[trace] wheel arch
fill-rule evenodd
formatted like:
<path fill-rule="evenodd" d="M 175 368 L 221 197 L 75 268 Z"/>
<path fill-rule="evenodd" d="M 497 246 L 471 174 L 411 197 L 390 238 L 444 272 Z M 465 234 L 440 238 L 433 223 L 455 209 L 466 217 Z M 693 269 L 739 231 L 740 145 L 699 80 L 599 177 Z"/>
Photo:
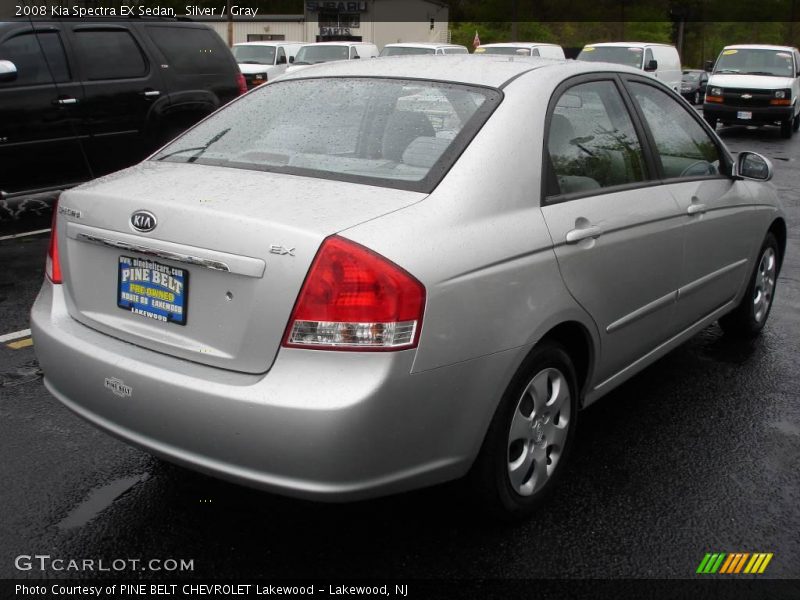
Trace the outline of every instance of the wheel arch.
<path fill-rule="evenodd" d="M 585 393 L 594 366 L 596 353 L 592 336 L 586 327 L 578 321 L 565 321 L 553 327 L 542 336 L 539 343 L 543 341 L 553 341 L 563 346 L 573 363 L 578 381 L 580 406 L 582 406 Z"/>
<path fill-rule="evenodd" d="M 783 218 L 778 217 L 773 221 L 768 230 L 768 232 L 773 234 L 778 242 L 779 250 L 779 270 L 782 265 L 785 254 L 787 242 L 787 227 Z"/>

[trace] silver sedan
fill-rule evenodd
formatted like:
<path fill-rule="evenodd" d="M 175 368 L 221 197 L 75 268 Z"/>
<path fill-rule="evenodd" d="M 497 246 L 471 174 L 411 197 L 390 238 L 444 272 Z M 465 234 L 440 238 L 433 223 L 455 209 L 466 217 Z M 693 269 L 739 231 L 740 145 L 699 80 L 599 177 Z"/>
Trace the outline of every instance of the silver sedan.
<path fill-rule="evenodd" d="M 573 443 L 578 412 L 716 320 L 732 335 L 756 336 L 768 318 L 788 233 L 766 158 L 745 151 L 734 159 L 717 136 L 679 96 L 658 82 L 620 65 L 526 58 L 454 56 L 347 62 L 313 66 L 260 87 L 217 112 L 137 166 L 62 193 L 56 213 L 44 284 L 32 310 L 31 325 L 47 388 L 61 402 L 94 425 L 157 456 L 219 477 L 293 496 L 336 501 L 378 496 L 467 476 L 479 502 L 499 516 L 527 515 L 556 484 Z"/>

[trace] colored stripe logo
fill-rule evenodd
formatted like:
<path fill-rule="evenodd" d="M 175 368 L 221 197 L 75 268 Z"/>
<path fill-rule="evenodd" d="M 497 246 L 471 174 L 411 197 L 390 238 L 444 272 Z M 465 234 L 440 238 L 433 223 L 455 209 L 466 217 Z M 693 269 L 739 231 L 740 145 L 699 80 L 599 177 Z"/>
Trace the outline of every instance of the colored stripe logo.
<path fill-rule="evenodd" d="M 773 556 L 773 553 L 706 553 L 696 570 L 696 574 L 762 574 L 766 569 Z"/>

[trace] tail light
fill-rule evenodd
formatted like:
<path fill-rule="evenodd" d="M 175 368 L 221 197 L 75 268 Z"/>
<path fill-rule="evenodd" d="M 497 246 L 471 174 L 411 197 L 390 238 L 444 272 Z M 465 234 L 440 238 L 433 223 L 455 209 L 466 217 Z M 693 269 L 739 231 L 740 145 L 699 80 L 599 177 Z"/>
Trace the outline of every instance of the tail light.
<path fill-rule="evenodd" d="M 292 313 L 284 340 L 284 346 L 336 350 L 361 350 L 388 351 L 417 347 L 425 303 L 425 288 L 420 282 L 396 264 L 356 243 L 334 235 L 324 241 L 311 266 Z"/>
<path fill-rule="evenodd" d="M 238 87 L 238 91 L 240 95 L 247 92 L 247 86 L 246 81 L 244 76 L 241 72 L 236 75 L 236 82 Z"/>
<path fill-rule="evenodd" d="M 45 270 L 48 278 L 53 284 L 62 284 L 62 278 L 57 238 L 57 216 L 58 200 L 53 205 L 53 209 L 50 238 Z"/>

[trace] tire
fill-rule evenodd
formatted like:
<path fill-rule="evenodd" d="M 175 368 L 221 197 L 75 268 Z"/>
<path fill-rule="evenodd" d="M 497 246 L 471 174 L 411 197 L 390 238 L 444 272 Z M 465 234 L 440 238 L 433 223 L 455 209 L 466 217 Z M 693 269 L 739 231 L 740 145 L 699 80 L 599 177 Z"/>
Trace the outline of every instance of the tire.
<path fill-rule="evenodd" d="M 758 255 L 758 260 L 751 275 L 745 294 L 737 307 L 730 313 L 721 318 L 719 322 L 725 333 L 736 337 L 749 338 L 757 336 L 764 327 L 770 312 L 775 293 L 780 262 L 780 253 L 777 241 L 774 235 L 770 232 L 766 236 Z"/>
<path fill-rule="evenodd" d="M 781 131 L 781 137 L 785 139 L 791 138 L 794 130 L 793 123 L 794 119 L 788 119 L 780 123 Z"/>
<path fill-rule="evenodd" d="M 800 114 L 796 115 L 792 122 L 792 128 L 794 132 L 797 132 L 800 128 Z"/>
<path fill-rule="evenodd" d="M 699 91 L 695 91 L 693 98 L 692 104 L 695 105 L 699 105 L 700 103 L 700 95 Z"/>
<path fill-rule="evenodd" d="M 523 362 L 506 390 L 493 418 L 479 455 L 468 477 L 474 497 L 482 508 L 493 517 L 507 522 L 529 516 L 552 490 L 563 472 L 574 439 L 578 408 L 578 394 L 577 379 L 571 359 L 563 347 L 557 343 L 546 341 L 536 347 Z"/>

